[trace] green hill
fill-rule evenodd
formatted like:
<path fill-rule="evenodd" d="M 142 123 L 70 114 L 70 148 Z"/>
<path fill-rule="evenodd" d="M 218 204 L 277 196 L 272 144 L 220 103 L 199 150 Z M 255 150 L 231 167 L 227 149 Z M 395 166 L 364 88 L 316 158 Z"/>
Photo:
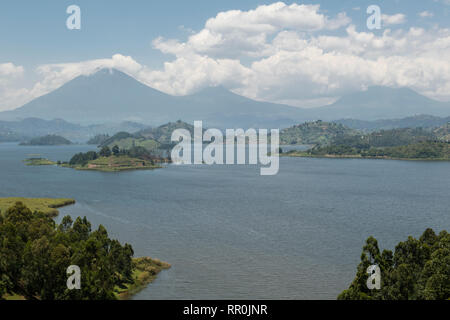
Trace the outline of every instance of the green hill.
<path fill-rule="evenodd" d="M 281 130 L 280 135 L 280 144 L 289 144 L 293 145 L 308 144 L 320 144 L 318 145 L 328 144 L 338 136 L 346 135 L 351 136 L 356 134 L 357 132 L 341 124 L 320 121 L 308 122 L 285 129 Z"/>
<path fill-rule="evenodd" d="M 98 146 L 101 148 L 106 146 L 110 148 L 117 146 L 121 149 L 129 150 L 135 147 L 142 147 L 156 154 L 160 154 L 171 148 L 174 144 L 171 140 L 171 136 L 174 130 L 179 129 L 187 129 L 193 137 L 194 126 L 179 120 L 176 122 L 171 122 L 155 128 L 148 128 L 133 134 L 126 132 L 120 132 L 105 140 Z"/>
<path fill-rule="evenodd" d="M 343 145 L 363 149 L 374 147 L 390 147 L 399 146 L 422 142 L 436 139 L 436 137 L 431 131 L 420 128 L 404 128 L 400 129 L 382 130 L 366 134 L 348 135 L 348 134 L 336 136 L 332 141 L 332 145 Z"/>
<path fill-rule="evenodd" d="M 436 128 L 433 132 L 439 140 L 449 142 L 450 140 L 450 122 L 440 127 Z"/>
<path fill-rule="evenodd" d="M 46 135 L 46 136 L 35 138 L 32 139 L 27 142 L 24 142 L 19 145 L 36 146 L 50 146 L 65 145 L 69 145 L 73 143 L 63 137 L 56 135 Z"/>
<path fill-rule="evenodd" d="M 170 122 L 166 124 L 160 126 L 156 128 L 149 128 L 136 133 L 148 139 L 153 139 L 164 145 L 168 145 L 172 144 L 171 137 L 174 130 L 179 129 L 185 129 L 189 131 L 193 138 L 194 132 L 194 126 L 185 122 L 179 120 L 176 122 Z"/>
<path fill-rule="evenodd" d="M 134 135 L 129 133 L 121 132 L 117 134 L 106 140 L 102 143 L 100 145 L 101 148 L 106 146 L 112 149 L 114 146 L 118 146 L 120 149 L 124 149 L 128 150 L 134 147 L 143 147 L 149 151 L 157 151 L 161 144 L 153 139 L 143 137 L 138 135 Z"/>

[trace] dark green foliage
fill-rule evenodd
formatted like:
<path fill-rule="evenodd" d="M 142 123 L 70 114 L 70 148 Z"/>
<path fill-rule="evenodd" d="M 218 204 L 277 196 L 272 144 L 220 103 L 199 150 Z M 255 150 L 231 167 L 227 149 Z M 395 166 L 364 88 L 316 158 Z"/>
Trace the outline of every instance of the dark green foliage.
<path fill-rule="evenodd" d="M 112 151 L 113 155 L 117 156 L 118 154 L 119 156 L 120 150 L 119 148 L 116 144 L 114 147 L 113 145 Z"/>
<path fill-rule="evenodd" d="M 379 251 L 377 240 L 372 237 L 368 238 L 364 247 L 360 263 L 357 268 L 357 274 L 350 287 L 337 297 L 341 300 L 363 300 L 367 299 L 378 300 L 441 300 L 450 299 L 450 234 L 443 230 L 438 236 L 432 229 L 427 229 L 418 240 L 410 236 L 405 242 L 401 242 L 396 246 L 394 254 L 389 250 Z M 368 290 L 366 282 L 369 276 L 366 272 L 367 268 L 375 263 L 381 268 L 381 290 Z"/>
<path fill-rule="evenodd" d="M 108 236 L 106 229 L 100 225 L 97 230 L 92 231 L 90 222 L 85 218 L 77 218 L 74 223 L 69 216 L 64 217 L 60 225 L 56 225 L 52 219 L 41 213 L 33 213 L 21 203 L 17 203 L 14 207 L 8 209 L 0 221 L 0 299 L 5 293 L 22 295 L 27 299 L 59 300 L 72 299 L 115 299 L 113 287 L 132 282 L 132 264 L 133 248 L 127 244 L 123 246 L 116 240 L 111 240 Z M 66 284 L 68 276 L 65 271 L 71 265 L 78 265 L 81 270 L 81 290 L 68 290 Z"/>
<path fill-rule="evenodd" d="M 111 151 L 109 147 L 108 146 L 104 146 L 99 153 L 100 156 L 103 157 L 107 157 L 111 156 Z"/>
<path fill-rule="evenodd" d="M 84 166 L 85 165 L 90 161 L 95 160 L 98 158 L 98 154 L 97 153 L 93 151 L 90 151 L 86 153 L 79 153 L 74 155 L 69 162 L 70 165 L 80 165 Z"/>

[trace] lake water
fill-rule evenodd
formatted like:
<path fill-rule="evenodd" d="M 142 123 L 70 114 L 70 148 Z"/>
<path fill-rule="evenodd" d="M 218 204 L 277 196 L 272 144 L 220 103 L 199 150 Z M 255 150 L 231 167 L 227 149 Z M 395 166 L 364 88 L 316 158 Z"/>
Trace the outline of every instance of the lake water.
<path fill-rule="evenodd" d="M 170 166 L 160 170 L 111 173 L 80 171 L 52 166 L 42 167 L 27 167 L 21 162 L 30 154 L 38 153 L 52 160 L 69 160 L 73 153 L 95 149 L 91 146 L 40 147 L 24 147 L 13 144 L 0 144 L 0 197 L 18 196 L 29 197 L 65 197 L 77 199 L 77 205 L 61 209 L 61 215 L 86 216 L 95 225 L 102 224 L 108 229 L 111 236 L 132 245 L 137 256 L 151 256 L 171 263 L 173 267 L 159 275 L 156 281 L 137 295 L 136 299 L 333 299 L 353 280 L 365 239 L 372 234 L 378 239 L 381 248 L 393 249 L 394 245 L 411 235 L 418 237 L 428 226 L 437 230 L 450 229 L 450 163 L 347 159 L 327 159 L 281 158 L 279 175 L 261 177 L 257 166 Z"/>

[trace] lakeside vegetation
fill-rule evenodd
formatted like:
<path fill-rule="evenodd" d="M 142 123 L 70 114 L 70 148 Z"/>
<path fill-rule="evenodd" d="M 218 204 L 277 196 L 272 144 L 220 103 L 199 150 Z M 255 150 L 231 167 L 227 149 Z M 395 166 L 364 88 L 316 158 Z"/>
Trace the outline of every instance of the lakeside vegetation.
<path fill-rule="evenodd" d="M 377 240 L 373 237 L 368 238 L 362 252 L 361 261 L 357 268 L 356 276 L 348 289 L 343 291 L 338 297 L 339 300 L 450 300 L 450 234 L 445 230 L 436 235 L 432 229 L 427 229 L 418 240 L 411 236 L 405 241 L 400 243 L 395 247 L 395 251 L 387 250 L 380 251 Z M 379 290 L 369 290 L 367 286 L 368 277 L 367 268 L 376 264 L 381 270 L 381 285 Z"/>
<path fill-rule="evenodd" d="M 20 143 L 20 145 L 27 146 L 55 146 L 66 145 L 70 145 L 73 143 L 72 142 L 65 138 L 57 135 L 47 135 L 45 136 L 31 139 L 30 141 Z"/>
<path fill-rule="evenodd" d="M 6 212 L 8 208 L 13 207 L 17 202 L 21 202 L 33 212 L 40 212 L 50 217 L 56 217 L 60 212 L 56 209 L 66 206 L 71 205 L 75 203 L 75 199 L 58 198 L 32 198 L 12 197 L 7 198 L 0 198 L 0 217 Z"/>
<path fill-rule="evenodd" d="M 366 149 L 362 148 L 353 147 L 346 145 L 335 145 L 315 147 L 309 150 L 303 151 L 290 151 L 282 154 L 283 156 L 300 157 L 334 158 L 356 158 L 379 159 L 417 160 L 450 161 L 450 143 L 446 142 L 432 141 L 427 141 L 418 143 L 402 146 L 378 148 L 370 147 Z"/>
<path fill-rule="evenodd" d="M 135 294 L 144 289 L 147 285 L 155 280 L 158 274 L 162 271 L 170 268 L 171 266 L 169 263 L 163 262 L 157 259 L 153 259 L 149 257 L 142 257 L 138 258 L 133 258 L 132 263 L 133 263 L 132 282 L 128 283 L 125 283 L 122 287 L 116 286 L 114 293 L 117 299 L 126 300 L 130 298 Z"/>
<path fill-rule="evenodd" d="M 363 133 L 352 130 L 344 130 L 333 135 L 329 136 L 329 140 L 323 137 L 315 140 L 319 140 L 311 149 L 303 151 L 292 150 L 283 154 L 284 156 L 301 157 L 353 158 L 397 159 L 412 160 L 450 160 L 449 142 L 446 135 L 448 134 L 447 125 L 431 130 L 426 130 L 422 128 L 403 128 L 399 129 L 383 130 L 367 133 Z M 317 121 L 312 127 L 312 133 L 316 132 L 316 127 L 322 123 Z M 324 128 L 330 128 L 326 124 Z M 302 126 L 303 130 L 308 127 Z"/>
<path fill-rule="evenodd" d="M 169 264 L 146 257 L 133 259 L 134 251 L 130 244 L 121 245 L 119 241 L 110 239 L 106 229 L 101 225 L 93 232 L 90 222 L 85 218 L 78 217 L 74 222 L 70 216 L 64 217 L 59 225 L 45 213 L 31 210 L 21 202 L 17 202 L 0 216 L 0 295 L 0 299 L 53 300 L 111 300 L 128 298 L 154 279 L 161 270 L 170 268 Z M 81 274 L 81 290 L 70 290 L 66 287 L 67 277 L 66 268 L 71 265 L 80 266 Z"/>

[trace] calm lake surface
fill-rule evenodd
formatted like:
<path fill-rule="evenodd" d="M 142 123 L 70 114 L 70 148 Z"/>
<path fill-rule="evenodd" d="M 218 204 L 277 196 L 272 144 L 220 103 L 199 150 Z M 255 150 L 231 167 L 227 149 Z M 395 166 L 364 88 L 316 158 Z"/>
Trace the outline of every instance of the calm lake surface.
<path fill-rule="evenodd" d="M 95 150 L 94 146 L 28 147 L 12 144 L 0 144 L 0 197 L 18 196 L 27 197 L 64 197 L 77 199 L 76 205 L 62 209 L 60 215 L 87 216 L 94 226 L 102 224 L 108 229 L 111 236 L 132 245 L 136 256 L 151 256 L 172 263 L 172 269 L 161 273 L 156 281 L 134 297 L 140 299 L 333 299 L 353 280 L 365 239 L 372 234 L 378 239 L 381 248 L 393 249 L 394 245 L 411 235 L 418 237 L 428 226 L 437 230 L 450 229 L 450 162 L 430 162 L 342 159 L 281 158 L 279 175 L 262 177 L 257 166 L 170 166 L 160 170 L 111 173 L 80 171 L 52 166 L 42 167 L 27 167 L 22 162 L 28 155 L 37 153 L 52 160 L 68 160 L 76 152 Z"/>

